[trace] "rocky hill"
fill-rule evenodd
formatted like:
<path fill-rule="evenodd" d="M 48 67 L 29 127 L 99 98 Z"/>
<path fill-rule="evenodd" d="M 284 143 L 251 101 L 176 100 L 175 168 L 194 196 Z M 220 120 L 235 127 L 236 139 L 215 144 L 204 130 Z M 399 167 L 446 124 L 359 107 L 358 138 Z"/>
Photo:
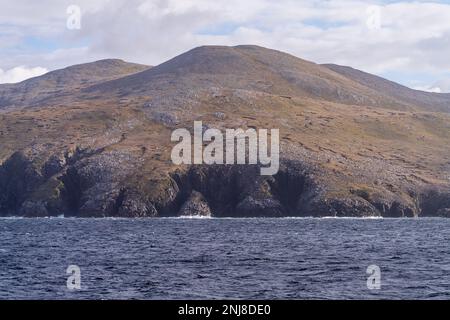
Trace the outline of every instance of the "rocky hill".
<path fill-rule="evenodd" d="M 315 64 L 281 52 L 255 46 L 220 47 L 208 46 L 194 49 L 153 68 L 111 60 L 67 68 L 17 84 L 0 86 L 0 215 L 47 216 L 64 214 L 68 216 L 162 216 L 185 215 L 240 216 L 450 216 L 450 208 L 450 132 L 450 95 L 415 91 L 378 77 L 348 67 Z M 276 176 L 259 176 L 259 167 L 252 165 L 207 165 L 175 166 L 170 159 L 172 129 L 181 128 L 192 129 L 194 120 L 201 120 L 205 126 L 213 128 L 280 128 L 281 168 Z"/>
<path fill-rule="evenodd" d="M 125 62 L 117 59 L 107 59 L 91 63 L 81 64 L 50 72 L 42 76 L 32 78 L 24 81 L 18 84 L 6 84 L 0 85 L 0 109 L 29 106 L 46 103 L 44 101 L 48 98 L 64 95 L 75 94 L 77 90 L 90 86 L 94 84 L 122 77 L 134 73 L 148 69 L 148 66 Z"/>

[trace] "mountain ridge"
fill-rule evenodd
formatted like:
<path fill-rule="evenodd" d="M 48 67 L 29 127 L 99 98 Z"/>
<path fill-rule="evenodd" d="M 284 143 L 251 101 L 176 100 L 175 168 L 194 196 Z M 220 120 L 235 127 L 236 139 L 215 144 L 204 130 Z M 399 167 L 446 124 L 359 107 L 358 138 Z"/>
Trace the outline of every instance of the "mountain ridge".
<path fill-rule="evenodd" d="M 390 97 L 386 98 L 370 88 L 326 67 L 293 56 L 282 52 L 257 46 L 246 45 L 233 47 L 217 46 L 208 46 L 198 47 L 165 62 L 151 69 L 122 78 L 95 85 L 86 89 L 94 91 L 103 90 L 110 92 L 120 88 L 141 86 L 141 91 L 148 91 L 151 87 L 145 87 L 145 83 L 160 75 L 182 77 L 186 74 L 196 74 L 198 79 L 201 74 L 213 73 L 223 76 L 219 81 L 229 87 L 249 88 L 255 90 L 267 91 L 263 84 L 258 87 L 254 82 L 252 86 L 247 82 L 238 82 L 243 77 L 257 83 L 259 79 L 271 78 L 274 89 L 273 93 L 282 95 L 293 94 L 315 98 L 321 98 L 346 103 L 379 105 L 384 104 L 398 105 L 400 108 L 409 105 Z M 187 79 L 192 86 L 196 79 Z M 180 66 L 188 69 L 180 71 Z M 231 73 L 234 77 L 227 77 Z M 176 81 L 176 79 L 171 79 L 167 81 Z M 223 65 L 219 63 L 226 61 Z"/>
<path fill-rule="evenodd" d="M 370 92 L 363 92 L 368 95 L 374 91 L 381 90 L 390 97 L 388 102 L 405 106 L 427 107 L 431 111 L 450 112 L 450 94 L 442 93 L 432 93 L 411 89 L 389 80 L 350 67 L 331 64 L 317 64 L 280 51 L 253 45 L 239 45 L 234 47 L 218 46 L 204 46 L 198 47 L 154 67 L 131 63 L 118 59 L 105 59 L 83 64 L 75 65 L 49 72 L 41 76 L 31 78 L 16 84 L 0 84 L 0 104 L 0 108 L 5 107 L 6 96 L 5 91 L 17 91 L 26 90 L 37 82 L 42 81 L 50 81 L 54 87 L 49 94 L 55 94 L 58 88 L 65 90 L 69 86 L 74 85 L 81 89 L 88 91 L 95 91 L 104 87 L 108 90 L 126 87 L 123 83 L 129 81 L 131 86 L 147 81 L 156 75 L 175 72 L 177 63 L 186 66 L 186 61 L 178 61 L 198 52 L 216 50 L 228 51 L 232 50 L 246 58 L 251 59 L 270 68 L 270 64 L 261 60 L 257 60 L 257 55 L 247 54 L 252 51 L 265 51 L 264 54 L 272 53 L 293 60 L 300 61 L 305 65 L 310 67 L 315 73 L 319 73 L 319 78 L 331 80 L 341 85 L 342 79 L 345 78 L 362 86 Z M 85 72 L 85 76 L 91 79 L 75 79 L 67 84 L 58 82 L 62 78 L 68 78 L 66 72 L 78 73 L 76 69 L 89 69 L 92 65 L 101 72 L 110 72 L 106 75 L 95 74 L 95 70 L 91 72 Z M 230 70 L 239 70 L 239 65 L 234 66 L 229 64 L 225 66 Z M 206 68 L 205 64 L 197 62 L 194 68 Z M 334 76 L 339 75 L 343 78 L 336 78 L 326 72 L 325 69 L 333 72 Z M 311 93 L 314 89 L 309 88 L 300 93 Z M 210 63 L 206 73 L 217 71 L 211 68 Z M 26 98 L 21 98 L 20 103 L 27 105 Z M 111 67 L 118 70 L 111 73 Z M 169 70 L 173 65 L 175 65 L 175 70 Z M 352 103 L 360 104 L 359 100 Z M 361 104 L 370 102 L 366 100 Z M 184 71 L 178 71 L 180 75 Z M 231 55 L 225 58 L 232 58 Z M 114 64 L 119 65 L 115 68 Z"/>

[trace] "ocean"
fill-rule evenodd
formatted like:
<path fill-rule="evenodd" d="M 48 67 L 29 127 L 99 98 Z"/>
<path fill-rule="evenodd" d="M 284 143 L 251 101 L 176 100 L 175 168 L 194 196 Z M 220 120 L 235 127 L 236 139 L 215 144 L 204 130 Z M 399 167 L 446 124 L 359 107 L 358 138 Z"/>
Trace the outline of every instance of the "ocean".
<path fill-rule="evenodd" d="M 167 218 L 142 219 L 2 218 L 0 222 L 0 299 L 450 299 L 450 219 L 430 218 L 410 219 L 290 218 L 219 219 Z M 79 267 L 80 289 L 69 289 L 67 282 L 72 273 L 66 273 L 69 265 Z M 380 268 L 376 276 L 379 281 L 379 287 L 371 287 L 373 274 L 369 266 Z"/>

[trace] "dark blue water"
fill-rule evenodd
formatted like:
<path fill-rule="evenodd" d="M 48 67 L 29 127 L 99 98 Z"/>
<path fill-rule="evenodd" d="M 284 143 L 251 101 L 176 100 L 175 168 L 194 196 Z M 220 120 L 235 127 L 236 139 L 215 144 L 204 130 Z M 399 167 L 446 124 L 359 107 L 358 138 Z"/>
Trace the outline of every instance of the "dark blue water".
<path fill-rule="evenodd" d="M 0 299 L 249 299 L 312 298 L 341 299 L 378 299 L 382 298 L 405 299 L 450 299 L 450 220 L 440 219 L 70 219 L 56 218 L 52 219 L 0 219 Z M 374 263 L 381 269 L 381 290 L 368 290 L 366 268 Z M 66 285 L 68 265 L 78 265 L 81 270 L 81 290 L 69 290 Z"/>

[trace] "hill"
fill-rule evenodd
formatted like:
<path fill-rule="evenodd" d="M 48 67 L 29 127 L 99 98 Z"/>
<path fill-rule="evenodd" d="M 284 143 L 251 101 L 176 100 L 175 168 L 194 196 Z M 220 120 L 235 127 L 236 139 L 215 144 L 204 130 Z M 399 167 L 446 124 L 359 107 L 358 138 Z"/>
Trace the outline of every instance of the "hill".
<path fill-rule="evenodd" d="M 62 69 L 49 72 L 41 76 L 35 77 L 21 82 L 17 84 L 4 84 L 0 85 L 0 109 L 29 106 L 41 103 L 47 98 L 53 97 L 70 93 L 97 83 L 118 78 L 150 68 L 147 66 L 126 62 L 116 59 L 106 59 L 90 63 L 76 65 Z"/>
<path fill-rule="evenodd" d="M 158 216 L 194 214 L 221 216 L 446 216 L 450 215 L 450 142 L 449 95 L 415 91 L 381 78 L 346 67 L 316 64 L 279 51 L 253 46 L 206 46 L 193 49 L 153 68 L 108 60 L 98 68 L 80 68 L 74 77 L 69 68 L 55 71 L 48 81 L 49 74 L 13 86 L 25 96 L 22 100 L 3 94 L 3 110 L 0 115 L 0 215 L 44 216 L 64 214 L 71 216 Z M 256 165 L 174 165 L 170 159 L 172 131 L 177 128 L 192 129 L 194 120 L 200 120 L 209 128 L 280 129 L 281 167 L 276 176 L 260 176 Z M 38 90 L 22 89 L 33 85 L 26 83 L 36 83 Z M 3 85 L 0 92 L 11 89 Z"/>

